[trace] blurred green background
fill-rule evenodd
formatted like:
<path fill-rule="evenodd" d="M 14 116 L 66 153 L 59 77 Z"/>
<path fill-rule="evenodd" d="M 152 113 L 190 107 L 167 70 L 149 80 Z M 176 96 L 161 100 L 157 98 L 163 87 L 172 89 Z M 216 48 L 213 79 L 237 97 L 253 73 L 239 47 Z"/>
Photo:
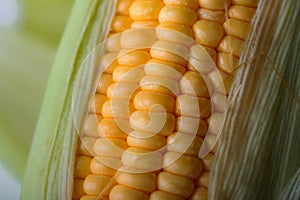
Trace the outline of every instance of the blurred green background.
<path fill-rule="evenodd" d="M 44 93 L 47 85 L 47 81 L 59 42 L 67 21 L 73 2 L 72 0 L 0 0 L 0 178 L 0 186 L 7 181 L 12 184 L 11 187 L 19 187 L 17 183 L 21 182 L 26 162 L 43 98 Z M 7 198 L 11 198 L 5 195 L 0 191 L 0 199 Z"/>

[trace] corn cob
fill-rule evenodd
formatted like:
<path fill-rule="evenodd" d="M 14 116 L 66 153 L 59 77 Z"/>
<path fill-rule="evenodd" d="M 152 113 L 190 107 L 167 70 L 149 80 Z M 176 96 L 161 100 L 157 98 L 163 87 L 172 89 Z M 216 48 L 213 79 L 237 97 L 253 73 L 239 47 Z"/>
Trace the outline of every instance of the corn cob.
<path fill-rule="evenodd" d="M 257 1 L 161 1 L 136 1 L 129 2 L 127 12 L 132 19 L 127 21 L 119 15 L 119 20 L 131 23 L 131 27 L 120 35 L 119 40 L 115 34 L 113 41 L 108 41 L 101 65 L 107 67 L 101 69 L 103 73 L 94 92 L 89 109 L 89 114 L 79 128 L 81 141 L 78 147 L 74 173 L 73 196 L 66 198 L 83 199 L 208 199 L 208 189 L 215 150 L 214 145 L 218 136 L 224 104 L 220 99 L 229 92 L 230 87 L 242 49 L 248 26 L 255 11 Z M 48 171 L 55 178 L 42 187 L 44 195 L 57 198 L 70 194 L 69 187 L 61 188 L 53 187 L 51 183 L 56 183 L 62 170 L 55 170 L 63 160 L 72 164 L 66 172 L 73 166 L 72 159 L 64 160 L 67 156 L 63 154 L 56 165 L 51 167 L 54 172 Z M 202 58 L 207 56 L 218 64 L 222 76 L 200 64 L 196 58 Z M 82 105 L 80 95 L 87 97 L 88 92 L 79 90 L 84 81 L 79 76 L 79 84 L 74 87 L 81 92 L 73 103 L 75 108 Z M 101 21 L 106 25 L 115 23 L 118 19 L 109 19 Z M 219 92 L 219 87 L 224 78 L 226 92 Z M 178 39 L 187 37 L 199 43 Z M 164 30 L 178 31 L 184 34 L 174 34 Z M 74 146 L 66 145 L 73 154 Z M 204 45 L 205 53 L 197 45 Z M 74 120 L 81 122 L 81 114 Z M 212 96 L 211 87 L 217 91 Z M 106 7 L 115 6 L 107 2 Z M 141 12 L 146 7 L 148 12 Z M 118 29 L 111 29 L 113 34 Z M 207 79 L 212 81 L 205 85 Z M 50 154 L 54 158 L 58 154 Z M 111 65 L 106 64 L 113 60 Z M 192 106 L 192 101 L 197 106 Z M 127 25 L 118 27 L 130 27 Z"/>

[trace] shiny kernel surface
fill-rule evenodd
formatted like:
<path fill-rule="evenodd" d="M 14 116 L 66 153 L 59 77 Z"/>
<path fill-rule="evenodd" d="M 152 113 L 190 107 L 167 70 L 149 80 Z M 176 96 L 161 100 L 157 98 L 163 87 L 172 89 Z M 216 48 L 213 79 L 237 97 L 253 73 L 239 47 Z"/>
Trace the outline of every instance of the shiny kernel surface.
<path fill-rule="evenodd" d="M 103 117 L 112 118 L 124 119 L 128 119 L 133 111 L 134 109 L 132 102 L 125 100 L 114 99 L 112 100 L 107 100 L 103 105 L 102 109 L 102 113 Z"/>
<path fill-rule="evenodd" d="M 167 147 L 169 151 L 172 151 L 185 154 L 187 155 L 198 156 L 200 148 L 203 142 L 203 139 L 200 137 L 182 133 L 178 132 L 176 133 L 174 133 L 168 137 L 167 141 L 168 147 Z"/>
<path fill-rule="evenodd" d="M 100 121 L 98 129 L 99 133 L 100 136 L 102 137 L 113 138 L 126 139 L 127 135 L 126 133 L 130 132 L 130 130 L 131 130 L 129 125 L 128 120 L 117 119 L 109 118 L 105 118 Z"/>
<path fill-rule="evenodd" d="M 111 191 L 109 195 L 109 199 L 112 200 L 127 200 L 132 199 L 132 200 L 136 199 L 141 200 L 146 200 L 148 199 L 148 195 L 146 193 L 139 191 L 136 190 L 122 185 L 116 185 Z"/>
<path fill-rule="evenodd" d="M 157 134 L 153 134 L 140 131 L 132 131 L 127 138 L 127 142 L 129 146 L 133 147 L 137 147 L 145 149 L 153 150 L 157 150 L 163 148 L 166 144 L 166 139 L 164 136 Z"/>
<path fill-rule="evenodd" d="M 134 67 L 144 64 L 149 60 L 151 59 L 151 57 L 147 51 L 141 50 L 123 50 L 119 52 L 118 57 L 118 61 L 120 65 L 125 65 L 129 66 Z"/>
<path fill-rule="evenodd" d="M 241 54 L 243 47 L 244 43 L 243 40 L 237 38 L 232 36 L 225 36 L 220 43 L 218 50 L 227 53 L 232 54 L 234 56 L 239 57 Z"/>
<path fill-rule="evenodd" d="M 117 15 L 116 15 L 112 23 L 112 24 L 111 28 L 112 32 L 118 32 L 116 33 L 124 31 L 130 28 L 131 26 L 132 20 L 129 16 Z"/>
<path fill-rule="evenodd" d="M 207 189 L 202 187 L 198 187 L 194 192 L 191 197 L 190 200 L 208 200 L 208 191 Z"/>
<path fill-rule="evenodd" d="M 211 111 L 210 101 L 208 99 L 204 98 L 200 98 L 187 95 L 181 95 L 177 97 L 176 102 L 176 111 L 175 111 L 177 116 L 183 115 L 184 116 L 193 117 L 197 117 L 206 118 L 210 115 Z"/>
<path fill-rule="evenodd" d="M 130 5 L 135 1 L 133 0 L 119 0 L 117 4 L 117 9 L 116 7 L 117 14 L 124 15 L 129 15 L 129 9 Z"/>
<path fill-rule="evenodd" d="M 93 174 L 98 175 L 110 176 L 114 176 L 117 171 L 122 165 L 121 161 L 119 158 L 107 157 L 102 156 L 98 156 L 93 158 L 90 164 L 90 169 Z"/>
<path fill-rule="evenodd" d="M 188 71 L 183 77 L 180 82 L 180 88 L 182 93 L 194 96 L 203 97 L 209 97 L 209 92 L 205 82 L 203 79 L 201 74 L 193 71 Z"/>
<path fill-rule="evenodd" d="M 84 192 L 89 195 L 97 195 L 102 194 L 100 195 L 107 196 L 109 192 L 109 191 L 113 185 L 114 184 L 115 184 L 111 177 L 99 175 L 88 175 L 85 179 L 83 185 Z"/>
<path fill-rule="evenodd" d="M 116 68 L 113 73 L 113 78 L 114 82 L 139 82 L 144 75 L 144 72 L 143 67 L 134 67 L 120 66 Z"/>
<path fill-rule="evenodd" d="M 218 52 L 218 56 L 217 60 L 218 62 L 218 67 L 223 71 L 229 74 L 233 73 L 238 67 L 238 65 L 239 59 L 236 57 L 231 55 L 231 54 L 220 52 L 219 54 Z"/>
<path fill-rule="evenodd" d="M 151 193 L 150 198 L 150 200 L 163 200 L 161 199 L 166 200 L 184 200 L 184 198 L 179 196 L 168 193 L 163 191 L 157 190 L 155 192 Z"/>
<path fill-rule="evenodd" d="M 94 148 L 95 154 L 99 156 L 106 156 L 117 157 L 121 157 L 123 152 L 127 147 L 127 144 L 125 140 L 117 139 L 113 139 L 99 138 L 95 143 Z"/>
<path fill-rule="evenodd" d="M 110 85 L 107 90 L 107 97 L 110 99 L 115 99 L 132 100 L 136 92 L 138 91 L 139 87 L 138 83 L 134 82 L 118 82 Z"/>
<path fill-rule="evenodd" d="M 179 116 L 181 117 L 177 117 L 176 130 L 179 132 L 187 133 L 193 135 L 197 134 L 195 135 L 202 137 L 207 133 L 207 125 L 205 121 L 201 119 L 197 118 L 188 117 L 184 116 Z"/>
<path fill-rule="evenodd" d="M 111 74 L 103 74 L 100 79 L 98 83 L 96 92 L 100 94 L 106 94 L 107 89 L 113 82 L 113 80 Z"/>
<path fill-rule="evenodd" d="M 167 5 L 174 5 L 178 6 L 187 7 L 193 9 L 197 9 L 199 5 L 198 4 L 198 0 L 163 0 L 163 2 Z"/>
<path fill-rule="evenodd" d="M 132 5 L 130 7 L 130 16 L 133 20 L 138 21 L 153 20 L 157 20 L 159 15 L 160 11 L 163 7 L 164 6 L 162 2 L 160 1 L 150 0 L 146 0 L 148 1 L 134 1 Z"/>
<path fill-rule="evenodd" d="M 225 21 L 225 11 L 212 10 L 203 8 L 200 8 L 198 11 L 198 15 L 200 19 L 203 19 L 216 22 L 221 24 L 222 23 Z"/>
<path fill-rule="evenodd" d="M 122 47 L 124 48 L 133 49 L 137 49 L 150 48 L 157 39 L 156 37 L 155 30 L 151 29 L 132 29 L 122 32 L 121 35 L 120 42 Z"/>
<path fill-rule="evenodd" d="M 229 17 L 232 18 L 237 19 L 243 21 L 250 22 L 254 14 L 256 9 L 254 8 L 249 7 L 245 6 L 236 5 L 232 5 L 229 10 Z"/>
<path fill-rule="evenodd" d="M 233 4 L 247 6 L 252 7 L 256 7 L 258 3 L 258 0 L 232 0 L 232 2 Z"/>
<path fill-rule="evenodd" d="M 82 179 L 86 177 L 90 172 L 90 168 L 89 167 L 92 159 L 90 158 L 92 157 L 82 156 L 77 156 L 76 159 L 75 163 L 74 176 L 76 178 L 82 178 Z"/>
<path fill-rule="evenodd" d="M 230 4 L 230 0 L 199 0 L 199 3 L 200 7 L 207 8 L 205 9 L 218 10 L 224 10 L 229 7 Z"/>
<path fill-rule="evenodd" d="M 159 15 L 159 22 L 162 23 L 171 23 L 180 24 L 188 26 L 192 26 L 196 20 L 197 19 L 197 15 L 195 11 L 191 9 L 185 7 L 179 6 L 165 6 L 161 11 Z"/>
<path fill-rule="evenodd" d="M 234 19 L 228 19 L 223 25 L 225 30 L 228 35 L 231 35 L 243 40 L 245 40 L 249 29 L 249 23 Z"/>

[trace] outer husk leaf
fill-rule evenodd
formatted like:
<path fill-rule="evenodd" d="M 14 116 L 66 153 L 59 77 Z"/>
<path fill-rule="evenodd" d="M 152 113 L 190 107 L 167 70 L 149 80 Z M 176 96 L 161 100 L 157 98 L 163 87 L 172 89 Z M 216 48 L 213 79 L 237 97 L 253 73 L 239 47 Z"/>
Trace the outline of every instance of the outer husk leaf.
<path fill-rule="evenodd" d="M 281 195 L 280 200 L 299 200 L 300 198 L 300 167 L 290 182 Z"/>
<path fill-rule="evenodd" d="M 300 90 L 300 57 L 299 53 L 300 43 L 300 2 L 296 0 L 286 0 L 282 1 L 272 0 L 262 0 L 259 4 L 254 23 L 253 31 L 247 42 L 245 51 L 241 60 L 242 68 L 238 73 L 229 98 L 229 105 L 220 145 L 216 155 L 210 183 L 210 199 L 278 199 L 291 178 L 300 167 L 300 122 L 300 106 L 299 102 Z"/>
<path fill-rule="evenodd" d="M 78 70 L 83 62 L 97 44 L 105 38 L 108 33 L 108 29 L 114 12 L 115 5 L 115 1 L 109 0 L 76 0 L 67 28 L 62 39 L 53 68 L 50 79 L 36 132 L 28 161 L 22 188 L 21 199 L 71 199 L 72 191 L 73 166 L 76 150 L 76 146 L 78 135 L 77 129 L 80 125 L 81 117 L 74 119 L 72 107 L 74 103 L 72 96 L 74 92 L 80 94 L 76 100 L 76 111 L 78 116 L 83 116 L 86 107 L 91 86 L 95 77 L 98 58 L 94 56 L 89 57 L 88 63 L 90 63 L 91 69 L 83 70 L 78 75 Z M 74 81 L 80 77 L 80 84 L 74 89 Z"/>

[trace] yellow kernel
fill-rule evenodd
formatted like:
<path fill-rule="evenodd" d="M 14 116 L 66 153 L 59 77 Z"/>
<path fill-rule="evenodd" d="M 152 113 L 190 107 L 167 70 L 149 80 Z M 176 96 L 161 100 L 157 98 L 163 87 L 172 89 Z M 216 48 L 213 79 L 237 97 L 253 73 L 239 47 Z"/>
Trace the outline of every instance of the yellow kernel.
<path fill-rule="evenodd" d="M 158 112 L 162 110 L 160 109 L 155 109 L 155 106 L 158 105 L 163 108 L 166 112 L 173 113 L 174 111 L 175 106 L 175 102 L 173 98 L 171 96 L 164 94 L 155 92 L 147 91 L 139 91 L 135 96 L 133 102 L 135 109 L 140 110 L 144 110 L 149 111 L 151 108 L 151 111 L 155 112 L 156 111 Z"/>
<path fill-rule="evenodd" d="M 85 180 L 81 179 L 74 179 L 73 184 L 73 189 L 72 198 L 77 199 L 78 199 L 85 194 L 84 190 L 83 189 L 83 181 Z"/>
<path fill-rule="evenodd" d="M 209 92 L 208 90 L 205 82 L 200 74 L 200 73 L 192 71 L 187 71 L 180 82 L 180 87 L 182 94 L 186 94 L 194 96 L 203 97 L 209 97 Z"/>
<path fill-rule="evenodd" d="M 222 93 L 214 93 L 211 97 L 212 108 L 214 112 L 225 112 L 227 99 L 226 94 Z"/>
<path fill-rule="evenodd" d="M 135 130 L 147 132 L 152 133 L 158 133 L 165 136 L 169 135 L 174 131 L 175 123 L 175 119 L 174 115 L 167 113 L 159 113 L 143 111 L 137 111 L 133 112 L 130 118 L 130 123 L 131 127 Z"/>
<path fill-rule="evenodd" d="M 164 4 L 169 5 L 174 5 L 178 6 L 187 7 L 193 9 L 197 9 L 199 5 L 198 4 L 198 0 L 163 0 Z"/>
<path fill-rule="evenodd" d="M 253 7 L 257 7 L 258 1 L 259 0 L 232 0 L 232 3 L 235 4 L 245 6 Z"/>
<path fill-rule="evenodd" d="M 102 120 L 102 116 L 98 115 L 91 114 L 87 116 L 84 122 L 83 126 L 83 130 L 84 136 L 98 137 L 99 136 L 98 133 L 98 125 L 101 120 Z"/>
<path fill-rule="evenodd" d="M 200 43 L 201 45 L 205 45 L 213 48 L 217 47 L 224 35 L 224 31 L 222 25 L 220 24 L 215 22 L 202 19 L 200 19 L 194 24 L 193 28 L 195 36 L 196 41 Z"/>
<path fill-rule="evenodd" d="M 116 68 L 113 73 L 113 78 L 114 82 L 136 82 L 138 83 L 144 75 L 144 72 L 143 67 L 134 67 L 120 66 Z"/>
<path fill-rule="evenodd" d="M 223 128 L 225 117 L 225 113 L 223 112 L 221 113 L 215 112 L 210 116 L 209 121 L 209 126 L 208 131 L 209 133 L 217 136 L 220 135 Z"/>
<path fill-rule="evenodd" d="M 176 63 L 180 65 L 185 66 L 187 63 L 189 53 L 187 48 L 185 46 L 178 44 L 170 42 L 160 40 L 156 42 L 155 42 L 151 49 L 150 48 L 150 53 L 152 57 L 153 58 L 171 62 Z"/>
<path fill-rule="evenodd" d="M 94 147 L 95 154 L 99 156 L 104 156 L 117 157 L 121 157 L 124 151 L 127 148 L 127 144 L 125 140 L 119 139 L 112 139 L 100 138 L 96 140 Z"/>
<path fill-rule="evenodd" d="M 197 183 L 198 185 L 203 187 L 208 188 L 209 182 L 209 172 L 203 172 L 197 181 Z"/>
<path fill-rule="evenodd" d="M 135 0 L 119 0 L 117 4 L 116 10 L 117 14 L 124 15 L 129 15 L 129 8 L 133 2 Z"/>
<path fill-rule="evenodd" d="M 98 175 L 110 176 L 114 176 L 117 171 L 122 165 L 121 160 L 118 158 L 109 157 L 101 156 L 97 156 L 93 158 L 90 164 L 90 169 L 93 174 Z"/>
<path fill-rule="evenodd" d="M 106 94 L 107 89 L 113 82 L 112 75 L 110 74 L 102 74 L 98 83 L 96 92 L 100 94 Z"/>
<path fill-rule="evenodd" d="M 209 153 L 209 154 L 205 156 L 205 157 L 201 159 L 203 168 L 205 169 L 203 170 L 209 171 L 211 170 L 214 156 L 212 153 Z"/>
<path fill-rule="evenodd" d="M 225 93 L 225 84 L 223 80 L 222 73 L 222 72 L 218 70 L 214 70 L 212 71 L 203 78 L 206 80 L 207 86 L 211 92 L 211 94 L 218 92 L 222 94 Z"/>
<path fill-rule="evenodd" d="M 205 48 L 200 45 L 196 44 L 190 48 L 190 53 L 188 69 L 191 70 L 200 72 L 202 74 L 206 74 L 212 71 L 217 68 L 214 62 L 214 61 L 210 55 L 209 51 Z"/>
<path fill-rule="evenodd" d="M 185 7 L 179 6 L 165 6 L 161 11 L 159 15 L 159 22 L 162 23 L 173 23 L 180 24 L 188 26 L 192 26 L 195 22 L 197 19 L 197 15 L 195 11 L 191 9 Z"/>
<path fill-rule="evenodd" d="M 203 153 L 207 153 L 210 152 L 215 153 L 215 147 L 217 143 L 217 136 L 211 134 L 207 134 L 204 139 L 203 144 L 200 150 L 199 155 L 203 155 Z"/>
<path fill-rule="evenodd" d="M 112 52 L 116 53 L 120 51 L 122 49 L 120 41 L 120 36 L 121 38 L 120 34 L 113 34 L 108 37 L 109 38 L 105 41 L 106 43 L 106 51 L 108 52 Z"/>
<path fill-rule="evenodd" d="M 190 200 L 208 200 L 208 191 L 207 189 L 202 187 L 198 187 L 194 192 L 191 197 Z"/>
<path fill-rule="evenodd" d="M 226 93 L 228 95 L 231 88 L 231 86 L 233 82 L 233 78 L 232 76 L 221 71 L 220 72 L 220 73 L 222 77 Z"/>
<path fill-rule="evenodd" d="M 180 94 L 180 90 L 179 83 L 176 81 L 172 79 L 157 76 L 153 76 L 147 75 L 143 77 L 140 82 L 140 86 L 142 90 L 151 91 L 167 94 L 171 96 L 176 96 Z"/>
<path fill-rule="evenodd" d="M 138 131 L 132 131 L 127 138 L 127 142 L 130 147 L 135 147 L 152 150 L 157 150 L 164 147 L 166 144 L 166 139 L 164 136 L 156 134 L 157 135 L 152 135 L 154 134 Z"/>
<path fill-rule="evenodd" d="M 128 100 L 132 100 L 139 88 L 139 84 L 134 82 L 117 82 L 110 85 L 107 90 L 107 95 L 109 99 L 119 99 Z"/>
<path fill-rule="evenodd" d="M 191 117 L 197 117 L 206 118 L 210 115 L 211 111 L 211 107 L 210 102 L 208 99 L 204 98 L 200 98 L 187 95 L 181 95 L 177 97 L 176 102 L 176 115 L 181 115 Z"/>
<path fill-rule="evenodd" d="M 156 36 L 155 30 L 151 28 L 145 28 L 141 29 L 132 29 L 122 32 L 120 41 L 123 48 L 134 49 L 141 49 L 150 48 L 157 39 Z"/>
<path fill-rule="evenodd" d="M 141 50 L 127 50 L 123 49 L 125 50 L 121 50 L 118 55 L 118 61 L 120 65 L 125 65 L 134 67 L 147 63 L 147 61 L 151 59 L 151 57 L 147 51 Z"/>
<path fill-rule="evenodd" d="M 199 3 L 200 7 L 207 8 L 205 9 L 218 10 L 224 10 L 229 7 L 230 4 L 230 0 L 199 0 Z"/>
<path fill-rule="evenodd" d="M 238 65 L 239 59 L 231 55 L 231 54 L 221 52 L 219 53 L 218 54 L 218 67 L 225 72 L 230 74 L 234 72 L 238 67 Z"/>
<path fill-rule="evenodd" d="M 145 74 L 148 75 L 159 76 L 169 78 L 176 80 L 180 80 L 185 72 L 186 71 L 185 67 L 182 66 L 177 64 L 165 61 L 154 59 L 152 59 L 148 61 L 148 62 L 144 67 Z"/>
<path fill-rule="evenodd" d="M 249 27 L 249 23 L 234 19 L 229 19 L 225 22 L 224 22 L 223 26 L 225 30 L 225 32 L 229 35 L 231 35 L 243 40 L 245 40 L 248 33 Z"/>
<path fill-rule="evenodd" d="M 75 166 L 74 171 L 74 178 L 84 178 L 90 173 L 90 169 L 89 167 L 92 159 L 90 157 L 84 156 L 76 156 Z"/>
<path fill-rule="evenodd" d="M 115 183 L 111 177 L 109 177 L 101 175 L 88 175 L 85 179 L 83 184 L 84 192 L 89 195 L 99 195 L 108 196 L 109 192 L 111 189 L 115 184 Z"/>
<path fill-rule="evenodd" d="M 107 99 L 106 95 L 96 94 L 91 98 L 89 105 L 89 113 L 92 113 L 101 114 L 101 112 L 103 104 Z"/>
<path fill-rule="evenodd" d="M 132 200 L 136 199 L 141 200 L 146 200 L 148 199 L 148 195 L 147 194 L 140 191 L 135 190 L 125 186 L 121 185 L 118 185 L 113 188 L 112 189 L 109 195 L 109 199 L 112 200 L 127 200 L 132 199 Z"/>
<path fill-rule="evenodd" d="M 153 20 L 157 20 L 161 9 L 162 9 L 164 5 L 162 2 L 158 1 L 148 0 L 150 1 L 134 1 L 132 5 L 130 7 L 130 16 L 133 20 L 138 21 Z"/>
<path fill-rule="evenodd" d="M 220 51 L 231 54 L 234 56 L 239 57 L 241 54 L 244 43 L 243 40 L 241 40 L 235 37 L 231 36 L 225 36 L 220 43 L 218 49 Z"/>
<path fill-rule="evenodd" d="M 130 147 L 123 153 L 122 157 L 122 161 L 123 165 L 139 170 L 135 172 L 140 172 L 140 170 L 144 170 L 146 172 L 150 172 L 155 171 L 161 169 L 162 165 L 162 154 L 156 151 L 151 151 L 139 148 L 131 147 Z"/>
<path fill-rule="evenodd" d="M 108 198 L 104 197 L 95 196 L 91 195 L 85 195 L 81 197 L 80 200 L 108 200 Z"/>
<path fill-rule="evenodd" d="M 201 7 L 198 11 L 198 15 L 200 19 L 204 19 L 209 21 L 213 21 L 221 24 L 222 23 L 225 21 L 225 12 L 223 11 L 213 10 L 202 8 Z"/>
<path fill-rule="evenodd" d="M 158 189 L 173 194 L 186 198 L 188 198 L 192 193 L 194 188 L 194 184 L 193 181 L 185 177 L 175 175 L 168 172 L 160 172 L 158 176 Z"/>
<path fill-rule="evenodd" d="M 132 21 L 132 19 L 128 16 L 118 15 L 117 14 L 113 20 L 111 28 L 112 32 L 122 32 L 128 29 L 130 29 Z"/>
<path fill-rule="evenodd" d="M 87 156 L 94 156 L 95 154 L 94 149 L 94 145 L 97 139 L 98 138 L 92 137 L 82 137 L 80 142 L 79 149 L 79 154 Z"/>
<path fill-rule="evenodd" d="M 131 24 L 131 28 L 144 28 L 151 27 L 155 27 L 160 23 L 157 21 L 135 21 Z"/>
<path fill-rule="evenodd" d="M 117 119 L 109 118 L 105 118 L 101 120 L 99 126 L 99 134 L 101 137 L 114 138 L 126 139 L 127 135 L 130 131 L 130 126 L 128 122 L 128 120 Z"/>
<path fill-rule="evenodd" d="M 132 102 L 126 100 L 122 100 L 114 99 L 112 100 L 107 100 L 103 105 L 102 109 L 102 113 L 103 117 L 111 118 L 128 119 L 133 111 L 134 109 Z"/>
<path fill-rule="evenodd" d="M 186 133 L 193 135 L 197 135 L 201 137 L 204 137 L 207 132 L 207 125 L 205 121 L 199 118 L 194 118 L 182 116 L 181 116 L 177 118 L 176 131 Z"/>
<path fill-rule="evenodd" d="M 171 152 L 171 151 L 164 154 L 163 163 L 164 170 L 166 171 L 174 174 L 183 176 L 191 179 L 195 179 L 200 175 L 202 171 L 202 167 L 201 162 L 199 158 L 194 156 L 182 155 L 181 153 Z"/>
<path fill-rule="evenodd" d="M 229 17 L 248 22 L 250 22 L 252 18 L 253 17 L 256 10 L 255 8 L 252 8 L 244 6 L 236 5 L 232 5 L 229 10 Z"/>
<path fill-rule="evenodd" d="M 166 200 L 183 200 L 185 199 L 176 195 L 173 195 L 169 193 L 158 190 L 157 190 L 153 192 L 152 192 L 150 196 L 150 199 L 148 200 L 163 200 L 161 199 Z"/>
<path fill-rule="evenodd" d="M 134 189 L 149 193 L 153 192 L 156 188 L 156 174 L 152 173 L 130 173 L 124 172 L 120 171 L 122 172 L 117 173 L 116 178 L 116 182 L 119 184 L 127 186 Z"/>
<path fill-rule="evenodd" d="M 162 23 L 157 26 L 156 31 L 157 37 L 158 39 L 174 43 L 178 43 L 184 45 L 188 47 L 194 44 L 195 42 L 193 39 L 193 32 L 191 28 L 187 26 L 179 24 L 171 23 Z"/>
<path fill-rule="evenodd" d="M 100 66 L 100 70 L 106 73 L 111 74 L 118 65 L 117 58 L 117 54 L 115 53 L 106 53 L 102 56 Z"/>
<path fill-rule="evenodd" d="M 203 140 L 202 138 L 197 136 L 191 135 L 184 133 L 178 132 L 168 136 L 167 143 L 168 146 L 167 147 L 169 151 L 172 151 L 188 155 L 197 156 L 198 156 L 199 151 L 201 146 L 203 142 Z"/>

